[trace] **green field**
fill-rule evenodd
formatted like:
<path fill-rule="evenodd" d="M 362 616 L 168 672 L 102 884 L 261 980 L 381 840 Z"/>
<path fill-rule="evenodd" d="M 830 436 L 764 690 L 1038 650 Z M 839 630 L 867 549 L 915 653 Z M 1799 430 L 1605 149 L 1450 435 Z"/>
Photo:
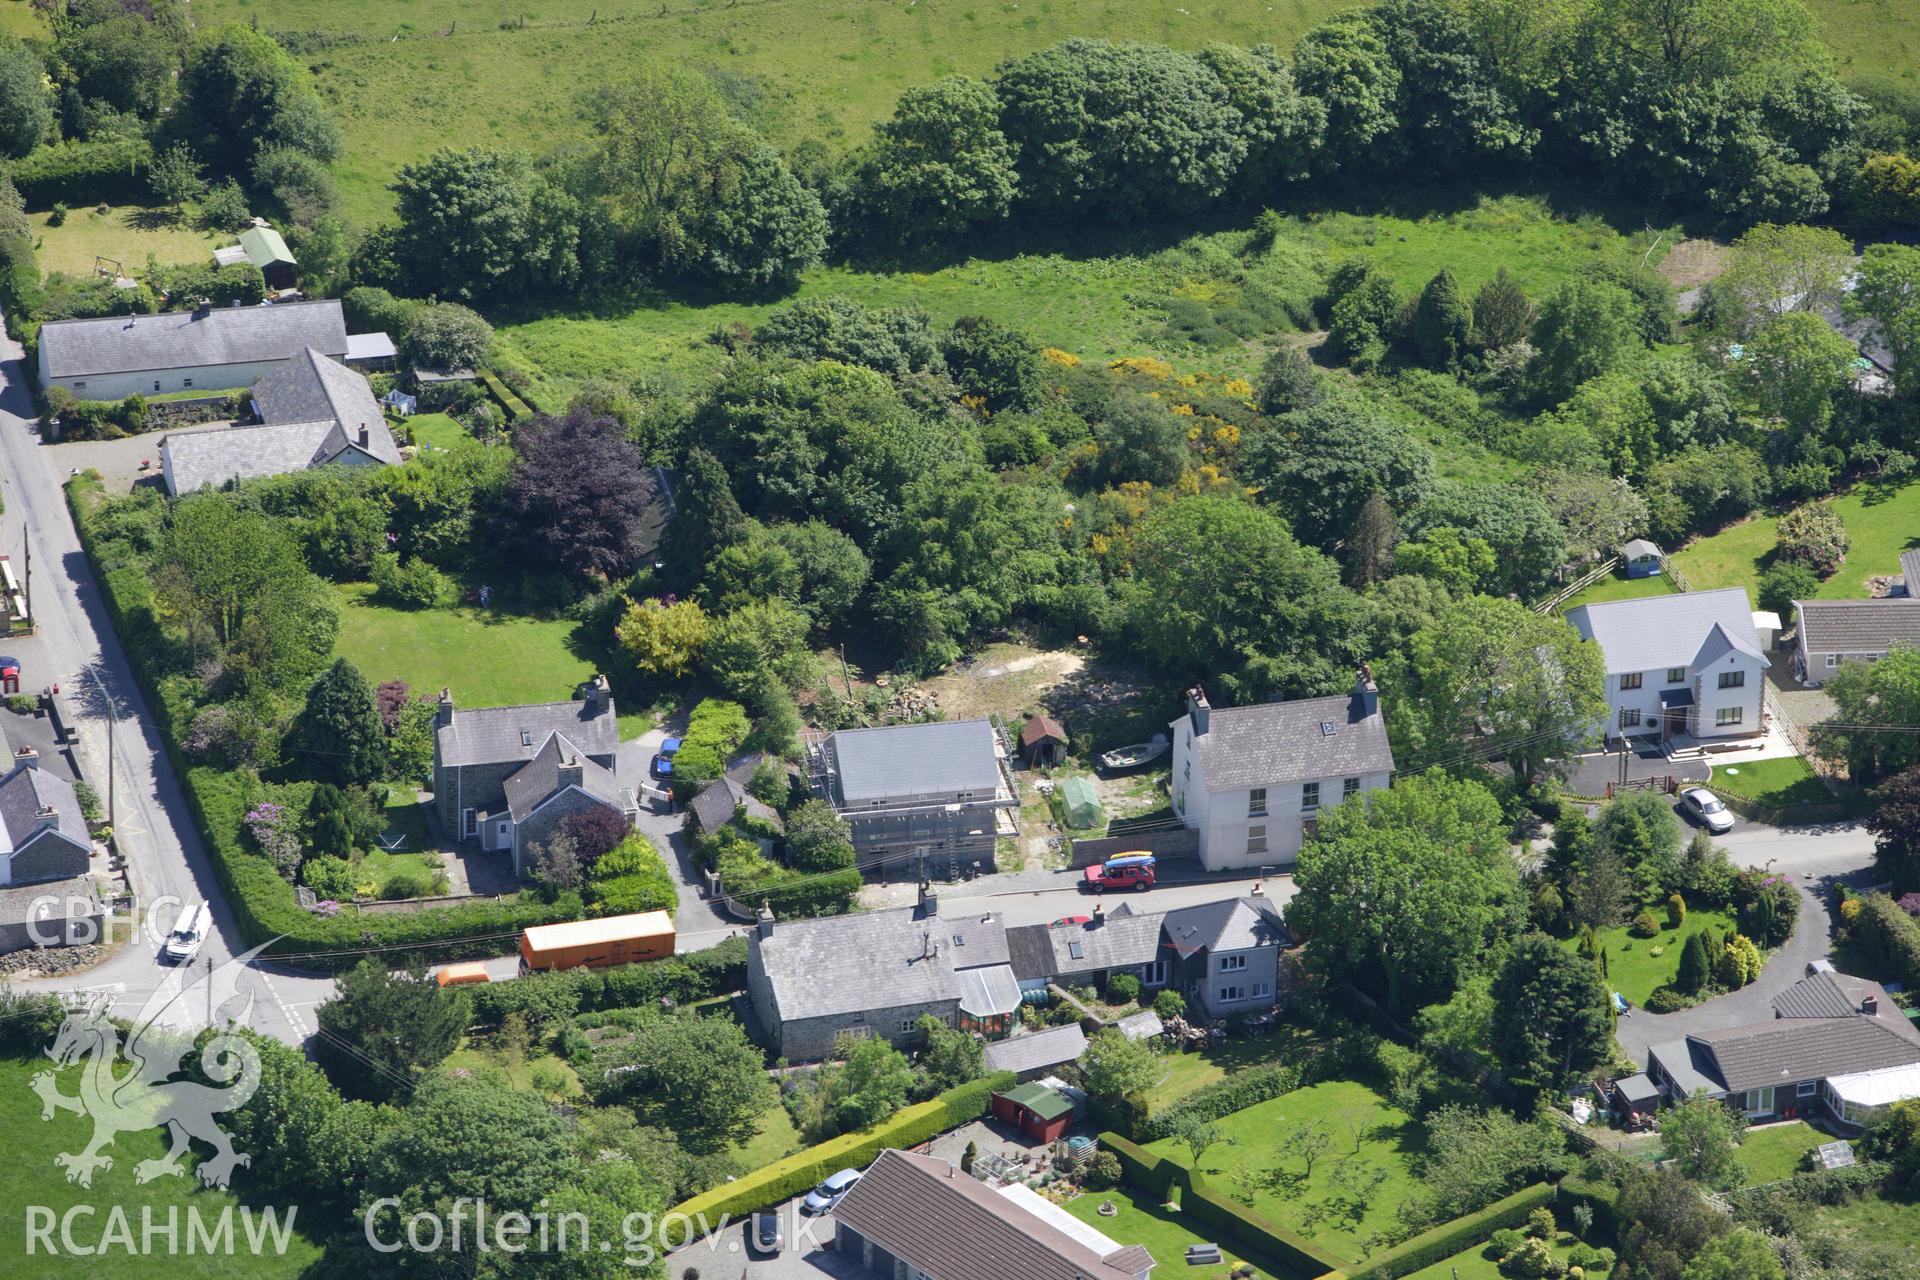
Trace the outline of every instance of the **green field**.
<path fill-rule="evenodd" d="M 1844 599 L 1865 597 L 1867 577 L 1899 573 L 1898 554 L 1920 544 L 1920 479 L 1895 487 L 1861 485 L 1831 501 L 1847 528 L 1850 544 L 1843 566 L 1816 592 L 1817 599 Z M 1762 514 L 1702 540 L 1671 556 L 1695 590 L 1743 585 L 1755 593 L 1758 578 L 1769 562 L 1777 537 L 1777 517 Z"/>
<path fill-rule="evenodd" d="M 40 1097 L 29 1087 L 32 1077 L 51 1066 L 46 1059 L 0 1058 L 0 1132 L 9 1136 L 15 1154 L 0 1165 L 0 1273 L 15 1280 L 113 1275 L 121 1280 L 174 1280 L 187 1275 L 199 1280 L 252 1280 L 299 1276 L 318 1261 L 322 1249 L 301 1234 L 290 1234 L 284 1254 L 239 1252 L 234 1256 L 185 1256 L 190 1207 L 207 1229 L 215 1229 L 222 1210 L 232 1210 L 237 1249 L 245 1237 L 238 1208 L 247 1189 L 248 1169 L 237 1169 L 233 1193 L 203 1187 L 192 1173 L 137 1183 L 136 1165 L 163 1156 L 170 1146 L 161 1128 L 121 1133 L 104 1153 L 112 1157 L 112 1167 L 94 1172 L 91 1188 L 69 1183 L 54 1154 L 81 1152 L 94 1130 L 90 1118 L 62 1110 L 43 1122 Z M 124 1215 L 131 1228 L 131 1247 L 110 1244 L 102 1257 L 47 1256 L 43 1245 L 32 1258 L 27 1255 L 27 1206 L 42 1206 L 59 1218 L 76 1206 L 94 1207 L 72 1218 L 74 1242 L 85 1247 L 101 1244 L 115 1209 Z M 176 1211 L 181 1257 L 168 1257 L 165 1236 L 157 1236 L 152 1254 L 139 1254 L 143 1209 L 158 1226 Z M 61 1093 L 75 1095 L 80 1070 L 60 1072 Z M 257 1163 L 276 1159 L 275 1152 L 248 1152 Z M 208 1153 L 196 1144 L 190 1164 Z M 277 1206 L 283 1222 L 288 1206 Z M 51 1240 L 61 1241 L 57 1227 Z"/>
<path fill-rule="evenodd" d="M 1223 1140 L 1205 1150 L 1199 1163 L 1213 1190 L 1247 1200 L 1255 1212 L 1301 1235 L 1334 1254 L 1350 1258 L 1362 1257 L 1364 1241 L 1393 1229 L 1397 1207 L 1414 1186 L 1412 1163 L 1423 1143 L 1420 1127 L 1369 1087 L 1355 1082 L 1335 1081 L 1304 1088 L 1235 1113 L 1216 1122 Z M 1317 1126 L 1329 1141 L 1307 1176 L 1304 1160 L 1289 1149 L 1294 1135 Z M 1194 1165 L 1189 1147 L 1175 1138 L 1150 1143 L 1149 1151 L 1187 1167 Z"/>
<path fill-rule="evenodd" d="M 148 209 L 135 206 L 110 206 L 104 215 L 92 207 L 72 209 L 61 226 L 48 226 L 49 211 L 29 214 L 34 227 L 37 261 L 43 272 L 62 272 L 75 276 L 93 276 L 97 257 L 118 261 L 120 273 L 135 276 L 143 275 L 149 255 L 162 264 L 211 263 L 214 248 L 235 242 L 235 235 L 200 232 L 165 209 Z"/>
<path fill-rule="evenodd" d="M 1708 785 L 1718 793 L 1736 795 L 1770 807 L 1834 803 L 1835 799 L 1802 758 L 1796 756 L 1714 767 Z"/>
<path fill-rule="evenodd" d="M 1123 1186 L 1082 1195 L 1064 1205 L 1066 1211 L 1122 1245 L 1142 1245 L 1153 1255 L 1160 1276 L 1178 1276 L 1193 1280 L 1225 1280 L 1241 1261 L 1256 1267 L 1256 1275 L 1273 1280 L 1288 1280 L 1287 1273 L 1268 1268 L 1240 1254 L 1223 1251 L 1224 1262 L 1216 1267 L 1194 1267 L 1186 1263 L 1185 1250 L 1191 1245 L 1204 1242 L 1219 1243 L 1218 1233 L 1154 1202 L 1153 1196 Z M 1110 1217 L 1099 1214 L 1099 1206 L 1110 1201 L 1119 1212 Z"/>
<path fill-rule="evenodd" d="M 473 438 L 459 422 L 444 413 L 417 413 L 402 420 L 414 443 L 444 450 L 450 450 L 459 444 L 469 442 Z"/>
<path fill-rule="evenodd" d="M 982 313 L 1090 362 L 1151 353 L 1171 360 L 1182 371 L 1249 377 L 1263 362 L 1270 344 L 1257 338 L 1216 349 L 1201 349 L 1169 330 L 1168 306 L 1185 299 L 1213 308 L 1235 306 L 1249 287 L 1277 297 L 1306 297 L 1318 289 L 1313 267 L 1347 255 L 1373 256 L 1387 265 L 1410 292 L 1447 264 L 1470 293 L 1503 265 L 1536 295 L 1585 265 L 1618 260 L 1651 242 L 1652 235 L 1625 236 L 1597 221 L 1556 219 L 1542 199 L 1487 198 L 1471 209 L 1421 218 L 1350 214 L 1292 218 L 1278 249 L 1251 250 L 1246 230 L 1199 234 L 1157 252 L 1106 256 L 1026 255 L 1002 259 L 978 258 L 927 272 L 883 272 L 824 266 L 806 275 L 793 295 L 775 302 L 691 303 L 666 299 L 647 300 L 624 310 L 601 308 L 504 325 L 499 332 L 501 361 L 526 367 L 544 400 L 560 399 L 586 378 L 605 378 L 660 387 L 704 381 L 727 359 L 707 337 L 719 327 L 743 324 L 750 329 L 796 298 L 841 294 L 870 306 L 918 305 L 940 322 Z M 1269 339 L 1285 327 L 1282 320 L 1263 335 Z"/>
<path fill-rule="evenodd" d="M 1737 1159 L 1746 1176 L 1747 1185 L 1760 1185 L 1787 1179 L 1802 1168 L 1801 1159 L 1807 1153 L 1830 1139 L 1800 1120 L 1748 1131 L 1737 1153 Z"/>
<path fill-rule="evenodd" d="M 1637 1007 L 1643 1005 L 1654 990 L 1670 982 L 1677 972 L 1682 947 L 1689 933 L 1710 927 L 1723 934 L 1735 929 L 1734 921 L 1724 913 L 1708 910 L 1690 910 L 1679 930 L 1668 926 L 1664 911 L 1656 912 L 1661 924 L 1660 932 L 1650 939 L 1633 936 L 1625 925 L 1601 931 L 1599 935 L 1606 954 L 1608 987 Z"/>
<path fill-rule="evenodd" d="M 1822 1223 L 1838 1233 L 1875 1241 L 1886 1246 L 1905 1246 L 1908 1258 L 1920 1256 L 1920 1206 L 1913 1202 L 1882 1197 L 1867 1197 L 1848 1204 L 1822 1207 L 1819 1212 Z"/>

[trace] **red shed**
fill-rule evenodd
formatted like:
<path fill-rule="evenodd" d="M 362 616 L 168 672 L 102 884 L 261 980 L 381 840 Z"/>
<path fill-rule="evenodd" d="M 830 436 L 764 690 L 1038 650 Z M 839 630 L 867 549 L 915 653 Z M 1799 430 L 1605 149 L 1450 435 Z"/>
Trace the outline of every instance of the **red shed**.
<path fill-rule="evenodd" d="M 1030 1082 L 993 1095 L 991 1101 L 994 1115 L 1037 1142 L 1051 1142 L 1061 1137 L 1072 1124 L 1074 1108 L 1072 1102 L 1056 1091 L 1038 1082 Z"/>

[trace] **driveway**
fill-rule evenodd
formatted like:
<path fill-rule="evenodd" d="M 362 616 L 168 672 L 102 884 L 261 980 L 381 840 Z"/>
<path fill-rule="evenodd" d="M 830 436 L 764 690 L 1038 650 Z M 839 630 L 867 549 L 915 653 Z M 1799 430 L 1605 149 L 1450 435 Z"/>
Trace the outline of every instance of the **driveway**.
<path fill-rule="evenodd" d="M 709 1237 L 697 1240 L 668 1257 L 665 1273 L 669 1280 L 678 1280 L 692 1267 L 700 1276 L 728 1280 L 852 1280 L 856 1277 L 872 1277 L 870 1272 L 831 1249 L 835 1231 L 831 1214 L 812 1217 L 798 1213 L 798 1196 L 770 1210 L 779 1214 L 783 1244 L 778 1254 L 769 1257 L 746 1251 L 745 1243 L 749 1220 L 730 1221 Z"/>
<path fill-rule="evenodd" d="M 1574 796 L 1603 797 L 1608 783 L 1617 783 L 1621 777 L 1621 755 L 1619 751 L 1590 753 L 1580 756 L 1569 773 L 1565 789 Z M 1631 780 L 1670 776 L 1682 782 L 1705 782 L 1710 774 L 1706 761 L 1697 759 L 1670 761 L 1656 747 L 1648 746 L 1627 757 L 1626 777 Z"/>
<path fill-rule="evenodd" d="M 1843 879 L 1859 885 L 1871 879 L 1872 836 L 1855 824 L 1838 824 L 1826 827 L 1798 828 L 1748 827 L 1721 840 L 1737 867 L 1760 866 L 1796 879 L 1801 899 L 1795 932 L 1788 942 L 1771 956 L 1758 979 L 1745 988 L 1674 1013 L 1660 1015 L 1637 1009 L 1619 1021 L 1615 1035 L 1634 1063 L 1644 1067 L 1649 1047 L 1699 1032 L 1772 1020 L 1772 999 L 1805 976 L 1807 963 L 1832 956 L 1833 921 L 1829 909 L 1835 884 Z"/>
<path fill-rule="evenodd" d="M 691 842 L 682 829 L 684 812 L 658 796 L 658 783 L 650 773 L 650 763 L 665 738 L 683 732 L 684 726 L 670 722 L 617 745 L 616 775 L 621 785 L 632 792 L 641 807 L 633 825 L 652 840 L 661 851 L 680 897 L 675 919 L 676 931 L 684 940 L 688 934 L 702 935 L 745 928 L 744 924 L 723 914 L 702 896 L 702 880 Z"/>

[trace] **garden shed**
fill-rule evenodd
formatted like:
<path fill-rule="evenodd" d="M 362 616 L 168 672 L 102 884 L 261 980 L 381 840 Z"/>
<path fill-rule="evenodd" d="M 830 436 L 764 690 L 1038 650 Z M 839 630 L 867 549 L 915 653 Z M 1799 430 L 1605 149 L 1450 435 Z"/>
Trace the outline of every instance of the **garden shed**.
<path fill-rule="evenodd" d="M 1627 1115 L 1651 1116 L 1656 1109 L 1659 1098 L 1659 1090 L 1646 1073 L 1638 1073 L 1615 1081 L 1613 1086 L 1615 1107 Z"/>
<path fill-rule="evenodd" d="M 1048 714 L 1037 714 L 1026 721 L 1021 730 L 1020 744 L 1030 766 L 1035 767 L 1057 766 L 1064 760 L 1068 738 L 1063 726 Z"/>
<path fill-rule="evenodd" d="M 1052 1142 L 1062 1137 L 1073 1121 L 1074 1105 L 1069 1099 L 1041 1082 L 1035 1081 L 993 1095 L 991 1102 L 993 1113 L 997 1118 L 1017 1128 L 1021 1133 L 1037 1142 Z"/>
<path fill-rule="evenodd" d="M 1633 579 L 1657 576 L 1661 573 L 1661 548 L 1648 539 L 1635 539 L 1626 543 L 1620 550 L 1626 578 Z"/>
<path fill-rule="evenodd" d="M 1065 780 L 1060 790 L 1064 822 L 1069 829 L 1086 830 L 1097 827 L 1102 822 L 1103 812 L 1100 800 L 1091 780 L 1084 777 L 1074 777 Z"/>

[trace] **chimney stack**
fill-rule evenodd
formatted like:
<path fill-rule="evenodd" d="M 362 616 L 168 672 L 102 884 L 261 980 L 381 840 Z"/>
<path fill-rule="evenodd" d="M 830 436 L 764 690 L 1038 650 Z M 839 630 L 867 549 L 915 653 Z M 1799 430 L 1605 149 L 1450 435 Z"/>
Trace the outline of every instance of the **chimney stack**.
<path fill-rule="evenodd" d="M 443 726 L 452 724 L 454 709 L 454 703 L 449 688 L 445 687 L 439 693 L 437 715 L 437 724 Z"/>
<path fill-rule="evenodd" d="M 938 896 L 929 881 L 923 880 L 919 883 L 917 900 L 921 916 L 933 917 L 938 915 Z"/>
<path fill-rule="evenodd" d="M 561 788 L 581 786 L 584 779 L 584 768 L 579 755 L 569 755 L 557 768 L 557 786 Z"/>
<path fill-rule="evenodd" d="M 1100 927 L 1104 922 L 1104 915 L 1102 902 L 1096 901 L 1093 908 L 1092 921 L 1093 927 Z"/>
<path fill-rule="evenodd" d="M 1188 713 L 1192 723 L 1193 734 L 1197 737 L 1208 733 L 1211 709 L 1202 686 L 1197 685 L 1187 690 Z"/>
<path fill-rule="evenodd" d="M 764 900 L 756 914 L 756 920 L 755 924 L 757 936 L 762 939 L 767 939 L 773 937 L 775 918 L 767 902 Z"/>
<path fill-rule="evenodd" d="M 359 425 L 358 434 L 358 445 L 363 448 L 367 448 L 370 444 L 370 431 L 368 425 L 363 422 Z"/>
<path fill-rule="evenodd" d="M 1362 663 L 1357 673 L 1354 692 L 1354 710 L 1356 719 L 1366 719 L 1378 713 L 1378 688 L 1372 676 L 1369 664 Z"/>
<path fill-rule="evenodd" d="M 45 805 L 38 808 L 35 815 L 35 830 L 58 826 L 59 816 L 55 808 L 50 805 Z"/>
<path fill-rule="evenodd" d="M 37 769 L 39 762 L 39 754 L 36 749 L 29 745 L 24 745 L 15 752 L 14 757 L 16 766 L 23 766 L 30 769 Z"/>
<path fill-rule="evenodd" d="M 1864 996 L 1861 1002 L 1861 1011 L 1863 1015 L 1871 1017 L 1877 1016 L 1878 1003 L 1877 996 L 1871 994 Z"/>
<path fill-rule="evenodd" d="M 609 682 L 604 674 L 596 674 L 590 682 L 586 698 L 589 716 L 596 716 L 608 710 L 612 704 Z"/>

